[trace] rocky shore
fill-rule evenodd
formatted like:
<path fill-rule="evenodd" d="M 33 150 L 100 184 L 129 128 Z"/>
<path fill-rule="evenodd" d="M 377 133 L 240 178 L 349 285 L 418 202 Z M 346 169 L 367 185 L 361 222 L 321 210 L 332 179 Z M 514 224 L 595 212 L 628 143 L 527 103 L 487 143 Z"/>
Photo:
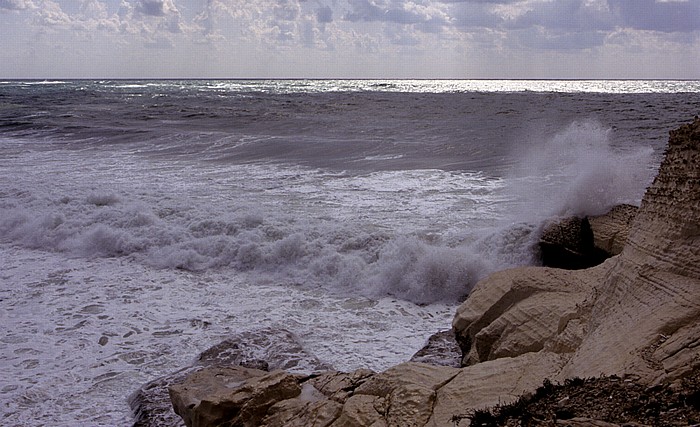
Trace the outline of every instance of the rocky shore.
<path fill-rule="evenodd" d="M 477 411 L 509 403 L 545 384 L 565 383 L 573 378 L 618 378 L 645 389 L 656 387 L 666 389 L 696 374 L 700 361 L 700 187 L 700 118 L 671 132 L 665 158 L 636 215 L 617 211 L 617 222 L 629 225 L 629 232 L 612 229 L 608 235 L 598 235 L 595 247 L 605 246 L 614 256 L 593 267 L 570 270 L 547 267 L 522 267 L 496 273 L 480 282 L 456 313 L 452 326 L 461 354 L 459 368 L 449 356 L 434 364 L 423 355 L 378 374 L 364 369 L 348 373 L 328 371 L 306 376 L 281 370 L 267 371 L 258 367 L 204 365 L 168 385 L 173 407 L 188 426 L 468 426 Z M 601 414 L 578 419 L 552 411 L 545 425 L 615 426 Z M 436 347 L 450 351 L 450 340 L 436 339 Z M 674 425 L 653 417 L 643 420 L 653 425 Z"/>

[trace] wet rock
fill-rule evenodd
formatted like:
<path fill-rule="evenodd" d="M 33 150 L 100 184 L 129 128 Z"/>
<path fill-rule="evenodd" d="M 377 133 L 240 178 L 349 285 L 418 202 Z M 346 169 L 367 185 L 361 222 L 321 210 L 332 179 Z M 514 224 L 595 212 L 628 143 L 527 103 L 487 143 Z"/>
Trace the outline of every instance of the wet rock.
<path fill-rule="evenodd" d="M 608 212 L 602 215 L 587 217 L 572 217 L 556 220 L 546 224 L 543 228 L 539 242 L 540 255 L 543 266 L 575 270 L 588 268 L 598 265 L 608 258 L 619 254 L 626 243 L 632 223 L 636 216 L 638 208 L 628 204 L 616 205 Z"/>
<path fill-rule="evenodd" d="M 194 365 L 148 383 L 132 394 L 128 400 L 135 418 L 135 427 L 179 427 L 184 425 L 182 420 L 174 411 L 168 392 L 168 388 L 185 380 L 188 375 L 208 367 L 222 368 L 227 367 L 242 367 L 261 371 L 278 370 L 282 369 L 294 372 L 305 372 L 324 371 L 330 369 L 314 356 L 305 351 L 291 332 L 279 329 L 265 328 L 257 330 L 247 331 L 237 334 L 202 352 Z"/>
<path fill-rule="evenodd" d="M 460 367 L 462 356 L 460 348 L 455 337 L 454 330 L 448 330 L 439 332 L 431 336 L 425 346 L 413 355 L 410 361 L 423 363 L 440 366 Z"/>
<path fill-rule="evenodd" d="M 172 385 L 169 389 L 175 412 L 180 415 L 188 427 L 198 427 L 223 425 L 250 426 L 260 426 L 270 407 L 279 402 L 299 396 L 301 392 L 298 375 L 290 374 L 283 371 L 266 372 L 242 367 L 222 368 L 211 367 L 191 374 L 182 383 Z"/>
<path fill-rule="evenodd" d="M 192 372 L 196 369 L 192 367 L 177 372 L 167 376 L 159 378 L 146 384 L 129 396 L 127 400 L 134 416 L 134 427 L 181 427 L 185 425 L 182 419 L 174 411 L 168 392 L 168 387 L 174 384 L 178 384 L 185 380 L 188 373 Z"/>
<path fill-rule="evenodd" d="M 595 247 L 593 233 L 588 218 L 571 217 L 555 221 L 545 225 L 540 238 L 539 245 L 541 259 L 543 266 L 574 270 L 588 268 L 599 264 L 608 257 L 604 252 Z"/>

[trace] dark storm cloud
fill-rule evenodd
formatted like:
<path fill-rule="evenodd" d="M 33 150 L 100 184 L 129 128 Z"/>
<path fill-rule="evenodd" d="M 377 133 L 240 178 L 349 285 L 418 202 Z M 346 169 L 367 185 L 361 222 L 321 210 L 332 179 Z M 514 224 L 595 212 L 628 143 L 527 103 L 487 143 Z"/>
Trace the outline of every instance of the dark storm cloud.
<path fill-rule="evenodd" d="M 559 0 L 547 2 L 534 2 L 495 0 L 440 0 L 444 3 L 449 3 L 450 15 L 456 27 L 468 32 L 480 31 L 481 28 L 499 31 L 506 35 L 507 43 L 513 47 L 525 47 L 546 50 L 566 50 L 587 49 L 604 45 L 608 36 L 620 29 L 645 30 L 672 33 L 688 33 L 700 30 L 700 0 L 679 1 L 629 0 L 610 0 L 606 2 L 593 2 L 582 0 Z M 498 9 L 502 6 L 511 7 L 505 4 L 511 3 L 514 11 L 521 7 L 523 11 L 510 16 L 499 14 Z M 676 42 L 693 43 L 694 37 L 688 38 L 675 38 Z"/>
<path fill-rule="evenodd" d="M 691 32 L 700 30 L 700 0 L 658 2 L 653 0 L 609 0 L 610 7 L 620 18 L 624 26 L 636 29 L 666 32 Z"/>
<path fill-rule="evenodd" d="M 163 0 L 141 0 L 138 4 L 138 10 L 142 13 L 146 15 L 155 16 L 165 16 L 165 5 Z"/>

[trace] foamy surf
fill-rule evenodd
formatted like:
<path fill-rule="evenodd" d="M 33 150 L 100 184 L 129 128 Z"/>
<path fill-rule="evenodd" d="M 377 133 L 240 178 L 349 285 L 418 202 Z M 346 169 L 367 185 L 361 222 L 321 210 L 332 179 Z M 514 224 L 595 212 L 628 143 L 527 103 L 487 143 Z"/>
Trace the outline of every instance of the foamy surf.
<path fill-rule="evenodd" d="M 4 363 L 10 368 L 2 379 L 3 425 L 10 425 L 128 425 L 131 417 L 124 399 L 142 384 L 191 363 L 199 352 L 236 332 L 267 327 L 292 330 L 306 350 L 338 369 L 350 370 L 362 367 L 381 370 L 407 359 L 424 343 L 426 337 L 440 329 L 449 327 L 454 307 L 446 303 L 422 307 L 393 298 L 334 297 L 319 289 L 256 283 L 249 276 L 218 272 L 196 273 L 166 269 L 155 270 L 117 258 L 67 259 L 60 254 L 17 248 L 2 244 L 0 248 L 4 262 L 3 283 L 18 285 L 12 289 L 3 288 L 0 296 L 4 308 L 0 317 L 7 331 L 0 340 Z"/>

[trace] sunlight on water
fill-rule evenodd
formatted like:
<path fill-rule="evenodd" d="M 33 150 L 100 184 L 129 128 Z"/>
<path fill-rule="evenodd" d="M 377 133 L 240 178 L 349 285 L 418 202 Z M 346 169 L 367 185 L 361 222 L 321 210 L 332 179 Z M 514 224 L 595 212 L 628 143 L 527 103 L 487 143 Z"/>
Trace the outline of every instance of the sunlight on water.
<path fill-rule="evenodd" d="M 630 94 L 657 93 L 700 93 L 700 81 L 672 80 L 200 80 L 191 81 L 158 81 L 146 84 L 139 84 L 117 81 L 104 82 L 100 85 L 122 88 L 161 87 L 179 87 L 185 89 L 198 89 L 228 92 L 253 92 L 280 94 L 303 93 L 356 92 L 452 93 L 489 92 L 586 93 Z M 58 84 L 63 82 L 28 82 L 25 84 Z"/>

